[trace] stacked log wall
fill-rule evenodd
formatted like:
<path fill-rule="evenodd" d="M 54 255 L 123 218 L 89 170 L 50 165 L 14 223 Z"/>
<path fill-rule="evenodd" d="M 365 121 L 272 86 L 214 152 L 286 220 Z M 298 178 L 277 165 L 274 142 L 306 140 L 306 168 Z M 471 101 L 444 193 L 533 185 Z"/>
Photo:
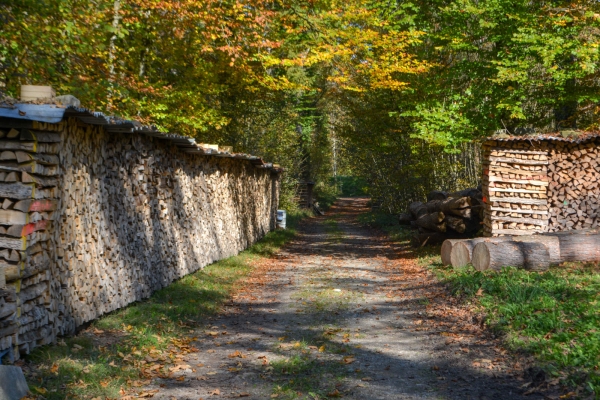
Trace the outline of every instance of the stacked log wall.
<path fill-rule="evenodd" d="M 28 352 L 34 347 L 54 341 L 57 335 L 72 333 L 79 326 L 106 313 L 147 297 L 168 284 L 217 260 L 237 254 L 274 228 L 279 189 L 279 176 L 270 170 L 256 168 L 250 161 L 186 153 L 167 141 L 138 134 L 108 134 L 102 127 L 85 124 L 70 118 L 58 124 L 31 123 L 31 129 L 10 129 L 0 126 L 0 208 L 0 270 L 5 276 L 5 285 L 0 278 L 0 351 L 11 348 L 15 356 Z"/>
<path fill-rule="evenodd" d="M 489 236 L 530 234 L 548 231 L 549 206 L 548 201 L 548 188 L 549 184 L 548 169 L 549 159 L 547 142 L 503 141 L 497 141 L 492 140 L 484 143 L 482 151 L 484 156 L 482 188 L 485 205 L 484 224 L 484 235 Z"/>

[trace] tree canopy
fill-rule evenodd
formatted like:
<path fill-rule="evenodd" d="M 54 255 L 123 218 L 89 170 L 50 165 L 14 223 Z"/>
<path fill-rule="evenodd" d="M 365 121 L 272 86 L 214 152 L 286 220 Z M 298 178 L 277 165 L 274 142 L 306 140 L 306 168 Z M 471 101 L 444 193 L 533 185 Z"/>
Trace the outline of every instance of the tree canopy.
<path fill-rule="evenodd" d="M 562 129 L 597 129 L 600 110 L 599 86 L 600 4 L 594 0 L 569 1 L 553 0 L 415 0 L 403 1 L 357 0 L 268 1 L 264 0 L 98 1 L 64 0 L 0 2 L 0 91 L 16 97 L 20 84 L 50 84 L 61 94 L 72 93 L 86 106 L 137 119 L 208 142 L 234 146 L 235 150 L 259 154 L 287 166 L 290 189 L 298 179 L 323 179 L 335 172 L 368 177 L 372 193 L 390 203 L 404 202 L 437 185 L 452 188 L 473 183 L 477 153 L 471 143 L 500 130 L 513 134 Z"/>

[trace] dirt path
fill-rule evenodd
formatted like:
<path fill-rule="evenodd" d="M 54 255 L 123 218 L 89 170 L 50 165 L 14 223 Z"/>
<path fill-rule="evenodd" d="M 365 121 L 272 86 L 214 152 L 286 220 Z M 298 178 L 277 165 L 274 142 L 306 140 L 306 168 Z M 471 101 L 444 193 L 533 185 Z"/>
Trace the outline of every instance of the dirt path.
<path fill-rule="evenodd" d="M 408 250 L 391 246 L 386 238 L 357 224 L 356 216 L 367 209 L 365 199 L 341 199 L 327 216 L 312 219 L 303 225 L 299 236 L 270 263 L 262 267 L 248 282 L 247 289 L 239 294 L 220 316 L 210 321 L 209 329 L 197 331 L 196 351 L 187 354 L 173 379 L 156 380 L 149 389 L 159 389 L 154 398 L 167 399 L 209 399 L 242 397 L 254 399 L 287 398 L 319 399 L 341 397 L 348 399 L 520 399 L 524 388 L 513 376 L 502 349 L 471 321 L 461 321 L 461 315 L 443 308 L 443 304 L 435 301 L 444 291 L 417 263 Z M 534 395 L 522 398 L 539 398 Z"/>

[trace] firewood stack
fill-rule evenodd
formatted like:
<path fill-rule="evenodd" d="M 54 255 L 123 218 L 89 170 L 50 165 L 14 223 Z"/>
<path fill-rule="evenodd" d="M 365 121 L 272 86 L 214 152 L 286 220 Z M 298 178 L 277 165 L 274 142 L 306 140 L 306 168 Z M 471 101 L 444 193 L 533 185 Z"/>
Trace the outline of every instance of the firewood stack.
<path fill-rule="evenodd" d="M 600 157 L 600 151 L 598 141 L 588 141 L 584 143 L 555 142 L 549 150 L 550 164 L 548 168 L 548 173 L 550 182 L 549 191 L 549 196 L 550 215 L 548 231 L 577 230 L 598 227 L 600 219 L 598 211 L 600 207 L 600 166 L 597 161 Z"/>
<path fill-rule="evenodd" d="M 55 217 L 59 168 L 60 125 L 55 125 L 55 131 L 7 128 L 0 126 L 0 268 L 4 276 L 0 278 L 0 351 L 12 348 L 17 352 L 28 353 L 30 348 L 47 343 L 53 339 L 55 304 L 51 301 L 50 262 L 54 247 L 49 232 Z"/>
<path fill-rule="evenodd" d="M 0 357 L 7 354 L 16 358 L 37 346 L 53 342 L 57 336 L 73 333 L 77 327 L 106 313 L 148 297 L 156 290 L 215 261 L 237 254 L 275 228 L 275 217 L 278 204 L 280 168 L 257 157 L 245 154 L 233 154 L 199 146 L 186 138 L 153 131 L 142 133 L 100 117 L 77 111 L 84 118 L 66 117 L 59 124 L 0 117 Z"/>
<path fill-rule="evenodd" d="M 547 189 L 549 185 L 548 172 L 548 151 L 531 148 L 530 144 L 519 141 L 511 142 L 502 142 L 500 147 L 496 142 L 488 141 L 483 145 L 484 168 L 483 193 L 487 210 L 484 220 L 484 236 L 495 236 L 504 234 L 513 235 L 529 235 L 533 233 L 547 231 L 548 219 Z"/>
<path fill-rule="evenodd" d="M 427 197 L 428 202 L 414 202 L 409 205 L 407 212 L 400 214 L 398 218 L 400 223 L 410 225 L 416 231 L 411 240 L 413 247 L 419 247 L 428 244 L 440 243 L 449 238 L 463 238 L 473 236 L 481 227 L 480 223 L 483 217 L 483 209 L 482 194 L 479 189 L 472 188 L 452 193 L 433 191 Z"/>

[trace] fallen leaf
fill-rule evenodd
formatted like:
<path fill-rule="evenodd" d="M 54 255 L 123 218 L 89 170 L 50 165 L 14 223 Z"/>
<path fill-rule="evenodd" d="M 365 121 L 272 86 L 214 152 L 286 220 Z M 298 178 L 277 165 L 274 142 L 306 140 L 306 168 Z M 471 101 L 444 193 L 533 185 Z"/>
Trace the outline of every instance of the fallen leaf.
<path fill-rule="evenodd" d="M 350 364 L 354 362 L 355 361 L 355 357 L 349 356 L 348 357 L 344 357 L 343 361 L 344 361 L 345 364 Z"/>
<path fill-rule="evenodd" d="M 324 352 L 325 350 L 325 345 L 323 345 L 319 347 L 318 351 L 320 352 Z"/>
<path fill-rule="evenodd" d="M 326 395 L 327 397 L 336 398 L 342 397 L 342 395 L 336 388 L 335 390 L 331 392 Z"/>
<path fill-rule="evenodd" d="M 242 354 L 239 350 L 235 351 L 235 352 L 228 355 L 228 358 L 237 358 L 235 357 L 242 358 L 246 358 L 246 356 Z"/>
<path fill-rule="evenodd" d="M 218 389 L 216 389 L 209 394 L 211 395 L 216 395 L 214 396 L 220 395 L 220 390 Z"/>

